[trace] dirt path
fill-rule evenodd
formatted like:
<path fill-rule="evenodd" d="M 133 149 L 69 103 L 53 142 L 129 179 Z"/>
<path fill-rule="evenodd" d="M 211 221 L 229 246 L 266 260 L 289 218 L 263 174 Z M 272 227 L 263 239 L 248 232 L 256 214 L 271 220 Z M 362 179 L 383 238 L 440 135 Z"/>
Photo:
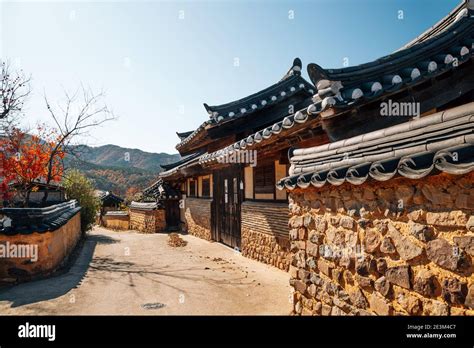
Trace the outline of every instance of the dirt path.
<path fill-rule="evenodd" d="M 0 314 L 43 315 L 82 315 L 89 314 L 126 315 L 164 315 L 168 314 L 181 315 L 232 315 L 275 314 L 286 315 L 290 312 L 288 274 L 277 269 L 249 259 L 218 243 L 211 243 L 192 236 L 182 236 L 188 243 L 186 247 L 175 248 L 168 246 L 166 234 L 145 235 L 134 232 L 115 232 L 96 227 L 91 233 L 74 265 L 66 274 L 43 280 L 26 283 L 0 291 Z"/>

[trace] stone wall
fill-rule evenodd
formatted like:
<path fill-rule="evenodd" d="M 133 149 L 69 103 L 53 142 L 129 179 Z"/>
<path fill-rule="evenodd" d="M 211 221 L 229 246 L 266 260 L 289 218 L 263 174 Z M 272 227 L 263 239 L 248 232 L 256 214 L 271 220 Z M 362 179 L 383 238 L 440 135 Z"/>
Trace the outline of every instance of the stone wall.
<path fill-rule="evenodd" d="M 102 222 L 104 227 L 116 230 L 126 230 L 130 229 L 130 216 L 128 215 L 107 215 L 107 214 L 102 217 Z"/>
<path fill-rule="evenodd" d="M 187 232 L 192 235 L 206 240 L 212 240 L 211 231 L 211 207 L 212 199 L 194 198 L 187 197 L 185 203 L 185 217 Z"/>
<path fill-rule="evenodd" d="M 289 250 L 290 246 L 288 235 L 288 203 L 264 202 L 246 201 L 242 203 L 241 209 L 242 227 L 241 225 L 242 239 L 242 255 L 266 263 L 284 270 L 288 271 L 290 265 L 291 257 Z"/>
<path fill-rule="evenodd" d="M 165 231 L 166 225 L 165 210 L 161 209 L 150 210 L 146 210 L 130 209 L 130 229 L 139 231 L 143 233 L 157 233 Z"/>
<path fill-rule="evenodd" d="M 474 245 L 474 172 L 463 176 L 453 176 L 442 174 L 417 180 L 398 178 L 383 182 L 369 182 L 360 186 L 345 184 L 337 187 L 328 185 L 318 189 L 311 186 L 306 190 L 296 189 L 290 193 L 290 234 L 292 258 L 290 273 L 295 314 L 309 315 L 474 315 L 474 286 L 473 267 Z"/>
<path fill-rule="evenodd" d="M 9 257 L 13 249 L 17 249 L 17 246 L 25 246 L 32 247 L 38 251 L 34 261 L 31 257 L 22 258 L 16 257 L 2 258 L 0 264 L 0 281 L 11 282 L 18 280 L 25 280 L 39 276 L 44 276 L 50 274 L 60 267 L 68 258 L 75 247 L 81 236 L 81 231 L 80 212 L 78 212 L 65 224 L 56 230 L 42 233 L 34 232 L 27 234 L 22 234 L 8 235 L 0 234 L 0 244 L 3 244 L 2 248 L 9 246 Z M 34 256 L 30 251 L 29 256 Z"/>

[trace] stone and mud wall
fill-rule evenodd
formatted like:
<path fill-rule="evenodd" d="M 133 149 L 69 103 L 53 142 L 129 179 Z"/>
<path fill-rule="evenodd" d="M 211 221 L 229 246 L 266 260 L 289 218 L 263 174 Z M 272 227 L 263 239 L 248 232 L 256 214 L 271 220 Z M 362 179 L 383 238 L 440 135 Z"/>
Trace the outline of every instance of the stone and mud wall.
<path fill-rule="evenodd" d="M 293 289 L 294 314 L 314 315 L 474 315 L 474 280 L 473 273 L 474 239 L 474 172 L 461 176 L 442 174 L 417 180 L 399 178 L 384 182 L 369 182 L 360 186 L 345 184 L 336 187 L 328 185 L 321 188 L 296 189 L 290 193 L 290 232 L 291 250 L 290 283 Z"/>
<path fill-rule="evenodd" d="M 59 268 L 68 259 L 81 237 L 81 231 L 80 212 L 77 212 L 74 216 L 57 230 L 39 233 L 34 231 L 26 234 L 20 233 L 10 235 L 0 234 L 0 243 L 2 246 L 2 258 L 0 264 L 0 281 L 7 282 L 14 282 L 18 280 L 27 280 L 39 276 L 45 276 L 50 274 Z M 10 257 L 3 258 L 7 252 Z M 21 255 L 25 255 L 28 257 L 17 257 Z M 15 252 L 16 256 L 12 253 Z"/>
<path fill-rule="evenodd" d="M 115 230 L 129 230 L 130 228 L 130 216 L 125 214 L 121 215 L 115 214 L 105 214 L 102 218 L 102 223 L 104 227 Z"/>
<path fill-rule="evenodd" d="M 166 223 L 165 210 L 161 209 L 147 210 L 134 209 L 130 209 L 129 213 L 130 223 L 130 229 L 138 231 L 144 233 L 156 233 L 163 232 L 166 227 Z"/>
<path fill-rule="evenodd" d="M 212 239 L 211 230 L 211 207 L 212 199 L 198 198 L 194 198 L 188 197 L 185 201 L 185 214 L 186 228 L 188 233 L 192 235 L 209 241 Z"/>
<path fill-rule="evenodd" d="M 242 255 L 276 267 L 288 272 L 291 260 L 290 249 L 290 244 L 288 236 L 288 203 L 282 203 L 258 201 L 244 201 L 241 208 L 242 224 L 241 228 L 242 238 Z"/>

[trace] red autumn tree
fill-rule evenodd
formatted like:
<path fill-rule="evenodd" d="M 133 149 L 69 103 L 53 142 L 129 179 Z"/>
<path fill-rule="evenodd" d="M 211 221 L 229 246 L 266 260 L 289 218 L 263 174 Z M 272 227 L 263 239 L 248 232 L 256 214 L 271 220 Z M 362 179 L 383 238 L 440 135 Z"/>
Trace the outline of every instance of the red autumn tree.
<path fill-rule="evenodd" d="M 49 175 L 52 181 L 59 182 L 63 174 L 63 166 L 64 150 L 57 146 L 58 136 L 55 131 L 42 126 L 39 126 L 35 135 L 25 133 L 18 129 L 14 129 L 9 136 L 0 140 L 0 148 L 2 148 L 0 155 L 0 176 L 2 180 L 0 191 L 7 200 L 11 194 L 8 184 L 14 183 L 17 190 L 23 197 L 24 206 L 28 205 L 31 192 L 36 190 L 38 182 L 45 182 Z"/>

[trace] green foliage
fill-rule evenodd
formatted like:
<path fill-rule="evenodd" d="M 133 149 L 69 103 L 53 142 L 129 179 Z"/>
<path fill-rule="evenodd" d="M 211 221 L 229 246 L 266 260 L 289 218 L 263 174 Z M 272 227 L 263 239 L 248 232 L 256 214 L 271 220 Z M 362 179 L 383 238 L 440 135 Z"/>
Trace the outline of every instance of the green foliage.
<path fill-rule="evenodd" d="M 69 199 L 76 199 L 81 207 L 81 228 L 83 233 L 91 229 L 96 220 L 96 216 L 100 208 L 100 204 L 99 200 L 94 193 L 95 188 L 90 180 L 85 177 L 82 173 L 74 169 L 72 169 L 67 171 L 66 175 L 63 180 L 63 184 L 65 188 L 67 197 Z"/>

